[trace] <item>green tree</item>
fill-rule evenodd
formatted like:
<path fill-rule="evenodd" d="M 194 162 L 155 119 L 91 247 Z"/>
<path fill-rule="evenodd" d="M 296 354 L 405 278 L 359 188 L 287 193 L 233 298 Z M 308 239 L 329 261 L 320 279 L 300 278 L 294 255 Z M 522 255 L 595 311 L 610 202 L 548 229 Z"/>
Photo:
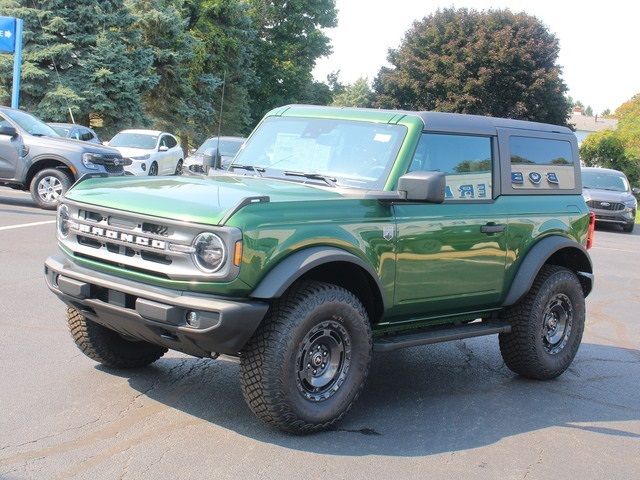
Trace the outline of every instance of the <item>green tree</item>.
<path fill-rule="evenodd" d="M 158 79 L 154 87 L 147 90 L 143 95 L 144 108 L 153 125 L 158 129 L 171 131 L 180 136 L 183 149 L 188 147 L 188 139 L 196 133 L 205 122 L 211 121 L 215 113 L 212 101 L 217 88 L 221 82 L 220 77 L 211 74 L 197 56 L 197 52 L 201 47 L 200 42 L 191 35 L 187 28 L 187 20 L 183 18 L 174 0 L 130 0 L 128 4 L 134 18 L 134 27 L 141 32 L 141 39 L 144 45 L 151 49 L 153 56 L 153 70 Z"/>
<path fill-rule="evenodd" d="M 88 124 L 90 113 L 118 124 L 106 124 L 109 128 L 143 120 L 144 116 L 138 97 L 141 91 L 153 85 L 156 78 L 150 70 L 150 53 L 140 42 L 140 37 L 132 25 L 132 18 L 122 0 L 76 0 L 71 8 L 67 0 L 42 0 L 36 3 L 31 0 L 0 0 L 0 15 L 21 17 L 25 21 L 21 106 L 47 120 L 70 121 L 70 109 L 78 122 Z M 0 77 L 0 92 L 3 102 L 7 102 L 11 79 L 10 74 Z M 10 72 L 11 57 L 3 54 L 0 59 L 0 71 Z"/>
<path fill-rule="evenodd" d="M 601 116 L 605 118 L 609 118 L 611 115 L 611 110 L 608 108 L 601 112 Z"/>
<path fill-rule="evenodd" d="M 584 111 L 584 114 L 587 116 L 593 116 L 593 110 L 591 106 L 589 104 Z"/>
<path fill-rule="evenodd" d="M 627 156 L 624 143 L 614 130 L 606 130 L 590 134 L 582 143 L 580 147 L 580 157 L 586 166 L 593 166 L 613 169 L 622 171 L 626 173 L 632 183 L 638 181 L 637 162 Z"/>
<path fill-rule="evenodd" d="M 185 16 L 189 21 L 188 28 L 192 36 L 199 41 L 196 58 L 200 68 L 225 80 L 225 96 L 222 111 L 221 134 L 226 135 L 235 135 L 246 134 L 251 128 L 249 88 L 256 80 L 253 63 L 256 33 L 246 4 L 231 0 L 188 0 L 184 5 Z M 217 114 L 206 119 L 200 125 L 196 139 L 199 143 L 206 137 L 217 134 L 222 94 L 221 84 L 208 100 Z"/>
<path fill-rule="evenodd" d="M 366 78 L 361 77 L 352 84 L 345 86 L 342 91 L 333 97 L 332 105 L 336 106 L 351 107 L 360 107 L 367 108 L 372 106 L 373 93 Z"/>
<path fill-rule="evenodd" d="M 250 89 L 252 120 L 256 121 L 267 111 L 279 105 L 304 101 L 305 96 L 309 97 L 309 90 L 313 83 L 312 71 L 318 58 L 331 53 L 330 40 L 321 29 L 335 26 L 337 15 L 334 0 L 316 0 L 312 2 L 305 0 L 247 0 L 251 7 L 251 15 L 257 31 L 255 55 L 255 69 L 257 77 Z"/>
<path fill-rule="evenodd" d="M 537 18 L 523 13 L 513 13 L 508 10 L 495 10 L 481 11 L 449 8 L 436 12 L 413 24 L 398 49 L 389 51 L 388 60 L 392 68 L 382 67 L 374 83 L 374 88 L 377 94 L 376 105 L 382 107 L 443 111 L 487 115 L 539 121 L 565 125 L 569 106 L 565 95 L 567 88 L 561 78 L 561 68 L 557 63 L 559 48 L 558 40 Z"/>

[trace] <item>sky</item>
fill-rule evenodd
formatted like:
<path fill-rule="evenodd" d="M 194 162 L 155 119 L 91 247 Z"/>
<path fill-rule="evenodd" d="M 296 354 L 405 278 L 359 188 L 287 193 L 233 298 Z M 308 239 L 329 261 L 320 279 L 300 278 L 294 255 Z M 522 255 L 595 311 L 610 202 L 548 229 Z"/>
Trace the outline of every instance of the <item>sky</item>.
<path fill-rule="evenodd" d="M 574 0 L 515 0 L 507 1 L 487 0 L 465 1 L 409 0 L 337 0 L 338 27 L 325 30 L 333 44 L 333 55 L 318 60 L 314 73 L 316 79 L 324 81 L 329 73 L 339 69 L 342 83 L 351 83 L 363 75 L 371 82 L 386 59 L 388 49 L 398 47 L 406 31 L 413 22 L 441 8 L 453 6 L 479 9 L 508 8 L 515 12 L 524 11 L 537 17 L 558 37 L 561 49 L 558 62 L 563 68 L 563 78 L 573 98 L 593 107 L 595 114 L 608 108 L 612 110 L 640 91 L 640 2 L 633 0 L 580 1 Z"/>

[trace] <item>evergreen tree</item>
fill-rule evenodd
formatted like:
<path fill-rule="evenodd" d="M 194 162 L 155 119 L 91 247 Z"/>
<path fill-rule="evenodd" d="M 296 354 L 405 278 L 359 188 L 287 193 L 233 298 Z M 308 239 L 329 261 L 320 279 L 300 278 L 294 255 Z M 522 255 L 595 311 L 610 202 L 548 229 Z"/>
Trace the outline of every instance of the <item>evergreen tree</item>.
<path fill-rule="evenodd" d="M 118 123 L 107 125 L 110 129 L 118 128 L 121 122 L 136 121 L 143 117 L 141 105 L 135 99 L 136 93 L 154 82 L 153 74 L 149 70 L 148 51 L 140 44 L 138 34 L 131 28 L 132 20 L 123 0 L 41 0 L 36 3 L 31 0 L 0 0 L 0 14 L 22 18 L 24 22 L 24 39 L 21 107 L 33 112 L 46 120 L 69 121 L 71 109 L 77 122 L 88 124 L 90 113 Z M 4 102 L 10 89 L 11 76 L 3 76 L 0 81 Z M 10 71 L 11 58 L 5 55 L 0 61 L 1 71 Z M 116 57 L 111 50 L 120 52 Z M 110 83 L 112 88 L 102 89 Z M 115 77 L 111 81 L 105 77 Z"/>
<path fill-rule="evenodd" d="M 569 106 L 565 95 L 567 88 L 560 76 L 562 68 L 557 65 L 559 46 L 557 38 L 535 17 L 522 13 L 515 14 L 507 10 L 481 11 L 449 8 L 441 10 L 414 23 L 407 33 L 399 48 L 389 52 L 388 59 L 393 68 L 382 67 L 374 83 L 378 106 L 416 110 L 432 110 L 487 115 L 539 121 L 565 125 Z"/>
<path fill-rule="evenodd" d="M 248 88 L 255 82 L 255 74 L 253 68 L 253 58 L 256 33 L 249 14 L 247 5 L 233 0 L 189 0 L 184 5 L 185 17 L 189 20 L 188 28 L 194 38 L 198 40 L 197 62 L 204 71 L 210 72 L 219 79 L 226 78 L 224 104 L 222 110 L 221 134 L 226 135 L 239 135 L 248 133 L 253 126 L 251 123 Z M 207 118 L 200 124 L 198 141 L 217 134 L 222 90 L 220 85 L 208 100 L 216 113 L 213 117 Z"/>

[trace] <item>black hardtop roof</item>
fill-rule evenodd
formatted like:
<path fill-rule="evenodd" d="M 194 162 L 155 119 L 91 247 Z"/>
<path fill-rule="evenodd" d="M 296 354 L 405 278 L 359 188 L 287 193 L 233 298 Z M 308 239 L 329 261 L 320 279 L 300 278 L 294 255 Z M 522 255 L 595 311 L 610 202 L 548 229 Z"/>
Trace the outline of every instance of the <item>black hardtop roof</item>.
<path fill-rule="evenodd" d="M 427 131 L 460 132 L 490 135 L 496 135 L 496 128 L 517 129 L 550 133 L 573 134 L 569 127 L 537 122 L 477 115 L 428 111 L 418 111 L 360 108 L 350 107 L 328 107 L 312 105 L 294 105 L 286 106 L 295 111 L 295 108 L 333 110 L 338 111 L 369 112 L 374 111 L 396 116 L 400 114 L 415 116 L 419 117 L 423 122 Z"/>

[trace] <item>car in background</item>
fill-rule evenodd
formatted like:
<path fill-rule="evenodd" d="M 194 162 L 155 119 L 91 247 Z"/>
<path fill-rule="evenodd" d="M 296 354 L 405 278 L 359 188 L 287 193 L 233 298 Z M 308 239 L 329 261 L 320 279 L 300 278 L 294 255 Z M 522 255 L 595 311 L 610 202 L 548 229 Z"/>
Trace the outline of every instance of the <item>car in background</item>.
<path fill-rule="evenodd" d="M 242 137 L 222 136 L 209 138 L 192 154 L 186 158 L 184 164 L 182 172 L 185 175 L 206 175 L 210 168 L 219 169 L 226 169 L 242 146 L 247 138 Z"/>
<path fill-rule="evenodd" d="M 183 152 L 177 139 L 169 133 L 155 130 L 129 129 L 116 134 L 107 144 L 118 150 L 122 156 L 131 160 L 131 164 L 125 167 L 125 173 L 129 175 L 146 176 L 181 174 L 183 162 Z"/>
<path fill-rule="evenodd" d="M 87 127 L 81 125 L 66 123 L 53 123 L 51 122 L 47 124 L 57 132 L 61 137 L 74 139 L 97 144 L 103 143 L 99 139 L 95 131 Z"/>
<path fill-rule="evenodd" d="M 0 185 L 19 190 L 30 191 L 33 199 L 39 207 L 46 209 L 56 209 L 59 200 L 74 182 L 86 175 L 123 175 L 123 166 L 127 163 L 118 151 L 104 146 L 60 137 L 51 127 L 34 116 L 21 110 L 0 106 Z"/>
<path fill-rule="evenodd" d="M 629 233 L 633 231 L 638 203 L 634 195 L 640 193 L 640 188 L 631 188 L 628 179 L 623 172 L 611 169 L 590 167 L 582 167 L 583 196 L 590 210 L 595 214 L 596 222 L 600 222 L 620 225 L 625 232 Z"/>

